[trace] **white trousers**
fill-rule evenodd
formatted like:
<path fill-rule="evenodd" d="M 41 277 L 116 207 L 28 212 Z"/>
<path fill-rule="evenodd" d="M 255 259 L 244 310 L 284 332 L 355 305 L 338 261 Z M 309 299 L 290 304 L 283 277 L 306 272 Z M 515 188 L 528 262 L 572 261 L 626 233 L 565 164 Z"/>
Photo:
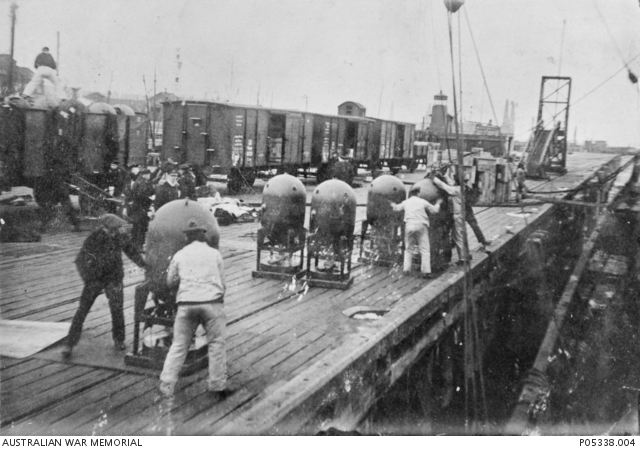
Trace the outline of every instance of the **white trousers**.
<path fill-rule="evenodd" d="M 414 254 L 420 253 L 421 257 L 421 273 L 427 274 L 431 272 L 430 250 L 429 231 L 427 226 L 421 223 L 407 222 L 405 225 L 405 251 L 403 265 L 403 270 L 406 272 L 411 271 L 412 265 L 412 259 Z"/>
<path fill-rule="evenodd" d="M 62 87 L 55 70 L 47 66 L 39 66 L 36 70 L 34 76 L 25 88 L 23 92 L 24 95 L 32 97 L 35 91 L 43 85 L 44 79 L 49 80 L 53 85 L 58 99 L 61 100 L 65 98 L 65 94 Z"/>

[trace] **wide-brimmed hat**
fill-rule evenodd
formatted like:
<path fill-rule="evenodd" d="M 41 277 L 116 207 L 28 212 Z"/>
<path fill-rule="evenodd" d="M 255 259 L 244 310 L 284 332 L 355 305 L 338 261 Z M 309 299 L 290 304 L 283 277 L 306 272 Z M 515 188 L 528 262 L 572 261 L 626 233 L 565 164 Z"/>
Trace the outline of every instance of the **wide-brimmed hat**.
<path fill-rule="evenodd" d="M 185 163 L 186 164 L 181 164 L 179 167 L 179 169 L 186 170 L 190 169 L 190 165 Z"/>
<path fill-rule="evenodd" d="M 101 218 L 101 224 L 105 227 L 111 229 L 118 229 L 127 224 L 127 222 L 119 217 L 113 214 L 104 214 Z"/>
<path fill-rule="evenodd" d="M 198 231 L 202 231 L 206 232 L 208 230 L 207 229 L 199 220 L 195 218 L 190 218 L 192 219 L 189 219 L 186 226 L 182 231 L 185 233 L 193 232 Z"/>

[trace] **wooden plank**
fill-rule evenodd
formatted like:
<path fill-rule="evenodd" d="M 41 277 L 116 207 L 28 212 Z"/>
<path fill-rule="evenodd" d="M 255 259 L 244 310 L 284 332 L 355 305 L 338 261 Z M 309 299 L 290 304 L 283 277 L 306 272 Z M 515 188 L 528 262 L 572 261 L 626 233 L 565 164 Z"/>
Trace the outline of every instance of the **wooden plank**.
<path fill-rule="evenodd" d="M 127 374 L 121 374 L 107 380 L 103 383 L 98 384 L 74 397 L 62 399 L 60 403 L 38 412 L 27 419 L 14 424 L 4 434 L 11 435 L 71 435 L 71 431 L 82 421 L 97 423 L 111 407 L 111 396 L 105 397 L 105 392 L 116 393 L 135 385 L 139 382 L 141 377 L 132 376 Z"/>
<path fill-rule="evenodd" d="M 38 388 L 38 395 L 33 395 L 33 390 L 26 390 L 21 389 L 16 391 L 6 398 L 2 400 L 2 417 L 0 425 L 2 427 L 9 425 L 13 422 L 24 418 L 60 401 L 62 392 L 66 395 L 73 395 L 93 386 L 115 375 L 107 371 L 73 367 L 64 372 L 65 377 L 56 376 L 48 377 L 49 381 L 56 381 L 56 383 L 48 388 Z"/>

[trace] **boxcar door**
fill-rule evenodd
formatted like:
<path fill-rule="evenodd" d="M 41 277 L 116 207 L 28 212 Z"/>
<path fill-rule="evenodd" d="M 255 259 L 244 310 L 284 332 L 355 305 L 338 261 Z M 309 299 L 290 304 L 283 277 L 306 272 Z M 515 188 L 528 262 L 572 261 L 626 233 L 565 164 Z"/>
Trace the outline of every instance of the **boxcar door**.
<path fill-rule="evenodd" d="M 298 163 L 300 159 L 300 146 L 302 142 L 301 136 L 302 124 L 302 114 L 291 113 L 286 115 L 285 138 L 284 153 L 283 164 L 294 165 Z"/>
<path fill-rule="evenodd" d="M 231 158 L 233 167 L 243 167 L 244 163 L 244 139 L 245 141 L 246 109 L 233 108 L 233 117 L 234 121 L 233 124 L 232 151 Z"/>
<path fill-rule="evenodd" d="M 268 141 L 269 121 L 270 113 L 265 110 L 257 110 L 256 131 L 255 163 L 255 167 L 266 167 L 268 164 Z"/>
<path fill-rule="evenodd" d="M 314 130 L 314 116 L 311 114 L 305 114 L 303 118 L 303 127 L 302 131 L 303 135 L 302 156 L 301 162 L 306 165 L 310 164 L 312 160 L 312 150 Z"/>
<path fill-rule="evenodd" d="M 249 109 L 246 112 L 245 140 L 244 157 L 244 167 L 249 168 L 253 168 L 255 165 L 255 149 L 257 137 L 257 124 L 258 114 L 257 110 Z"/>
<path fill-rule="evenodd" d="M 369 123 L 365 122 L 361 122 L 358 124 L 357 143 L 354 157 L 358 164 L 363 163 L 367 161 L 367 141 L 368 137 Z"/>
<path fill-rule="evenodd" d="M 207 145 L 207 125 L 206 121 L 207 115 L 207 104 L 185 104 L 186 112 L 186 136 L 185 140 L 186 148 L 182 153 L 182 158 L 179 162 L 186 162 L 199 165 L 204 164 Z"/>
<path fill-rule="evenodd" d="M 170 158 L 175 161 L 179 161 L 179 155 L 182 144 L 183 106 L 180 102 L 167 102 L 162 105 L 163 116 L 162 137 L 162 152 L 161 156 L 164 161 Z"/>
<path fill-rule="evenodd" d="M 137 164 L 144 165 L 146 160 L 147 148 L 147 144 L 149 121 L 148 117 L 144 114 L 136 113 L 136 117 L 129 117 L 129 164 Z"/>

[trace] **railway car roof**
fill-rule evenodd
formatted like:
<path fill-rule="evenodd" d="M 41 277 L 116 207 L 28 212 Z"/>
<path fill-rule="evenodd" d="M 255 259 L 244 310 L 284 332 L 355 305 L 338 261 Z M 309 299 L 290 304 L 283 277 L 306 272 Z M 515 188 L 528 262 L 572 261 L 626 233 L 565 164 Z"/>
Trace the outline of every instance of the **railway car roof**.
<path fill-rule="evenodd" d="M 273 108 L 255 105 L 246 105 L 230 103 L 199 101 L 185 101 L 184 104 L 197 105 L 217 105 L 232 108 L 239 108 L 261 110 L 282 114 L 292 113 L 297 114 L 307 114 L 324 117 L 341 118 L 361 122 L 373 122 L 378 119 L 363 117 L 340 115 L 303 111 L 292 109 L 287 109 Z M 182 104 L 184 101 L 179 100 L 175 101 L 170 101 L 162 102 L 162 104 Z M 403 122 L 389 121 L 390 122 L 402 123 Z"/>

